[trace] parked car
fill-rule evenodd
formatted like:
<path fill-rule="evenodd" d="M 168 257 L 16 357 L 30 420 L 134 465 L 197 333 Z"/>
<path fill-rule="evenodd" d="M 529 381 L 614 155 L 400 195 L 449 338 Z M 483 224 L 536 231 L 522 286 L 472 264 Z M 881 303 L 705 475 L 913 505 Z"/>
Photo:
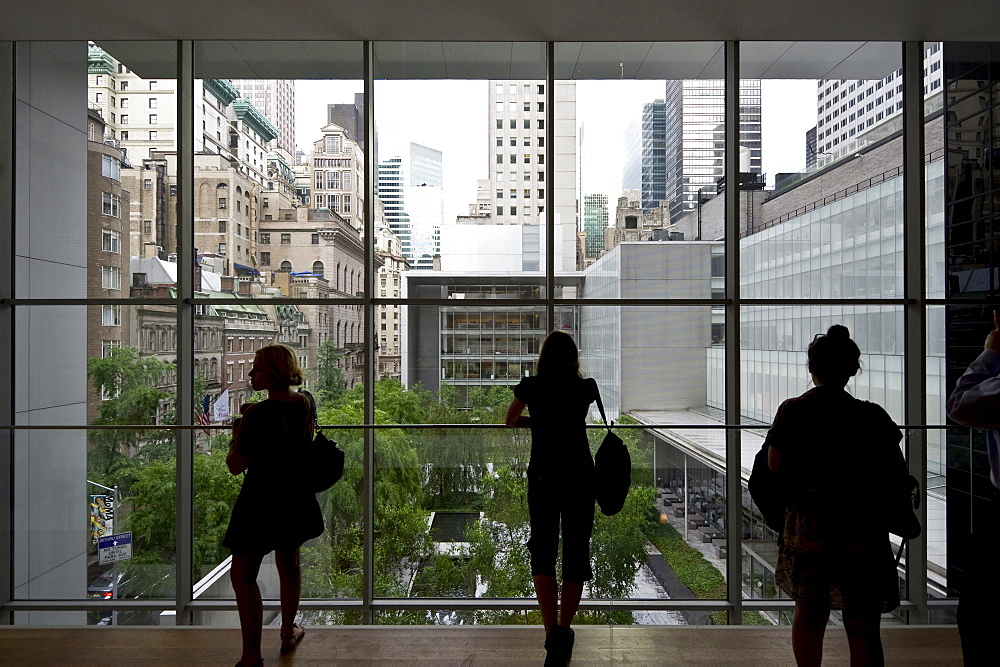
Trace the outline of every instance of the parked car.
<path fill-rule="evenodd" d="M 114 570 L 108 570 L 99 576 L 87 589 L 87 598 L 111 599 L 114 591 Z M 124 571 L 117 572 L 118 584 L 118 598 L 122 598 L 127 582 Z"/>

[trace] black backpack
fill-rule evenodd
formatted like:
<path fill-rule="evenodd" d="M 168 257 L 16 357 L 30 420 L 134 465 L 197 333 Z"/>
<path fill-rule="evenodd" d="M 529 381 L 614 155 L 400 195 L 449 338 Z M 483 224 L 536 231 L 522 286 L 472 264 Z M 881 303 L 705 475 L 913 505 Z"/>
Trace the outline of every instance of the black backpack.
<path fill-rule="evenodd" d="M 594 488 L 596 500 L 602 513 L 608 516 L 612 516 L 620 512 L 625 503 L 631 483 L 631 459 L 629 451 L 620 438 L 611 431 L 613 423 L 608 423 L 602 401 L 598 392 L 597 403 L 604 423 L 608 430 L 595 456 L 595 481 Z"/>
<path fill-rule="evenodd" d="M 304 466 L 302 472 L 305 486 L 315 493 L 319 493 L 332 487 L 343 475 L 345 464 L 345 453 L 337 447 L 336 442 L 327 438 L 316 424 L 317 416 L 315 400 L 311 393 L 305 390 L 300 390 L 307 398 L 310 405 L 315 434 L 305 445 L 303 455 Z"/>

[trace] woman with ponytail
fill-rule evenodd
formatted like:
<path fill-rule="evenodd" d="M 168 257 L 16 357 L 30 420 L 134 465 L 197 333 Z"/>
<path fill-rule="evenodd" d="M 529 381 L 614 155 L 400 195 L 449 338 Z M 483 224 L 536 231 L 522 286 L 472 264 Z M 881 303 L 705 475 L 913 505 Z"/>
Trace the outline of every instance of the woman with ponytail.
<path fill-rule="evenodd" d="M 881 406 L 856 399 L 845 389 L 848 381 L 860 371 L 860 350 L 844 326 L 834 325 L 824 334 L 817 335 L 808 348 L 808 368 L 816 387 L 780 405 L 767 436 L 769 469 L 783 477 L 789 491 L 784 529 L 780 539 L 775 583 L 796 602 L 792 633 L 793 652 L 798 665 L 820 665 L 822 658 L 822 644 L 831 609 L 841 610 L 848 638 L 852 665 L 882 665 L 884 660 L 879 630 L 881 614 L 899 606 L 898 579 L 885 524 L 880 515 L 879 491 L 887 474 L 907 474 L 899 444 L 903 434 Z"/>
<path fill-rule="evenodd" d="M 590 562 L 590 541 L 593 529 L 595 499 L 593 493 L 594 464 L 586 433 L 586 420 L 590 404 L 600 400 L 596 381 L 581 376 L 578 349 L 571 335 L 558 330 L 550 333 L 542 345 L 534 377 L 525 377 L 514 389 L 514 398 L 508 410 L 506 421 L 507 426 L 530 427 L 532 435 L 527 494 L 531 533 L 527 545 L 531 557 L 530 566 L 546 634 L 546 667 L 563 666 L 571 659 L 574 637 L 571 625 L 579 606 L 585 582 L 594 578 Z M 562 540 L 562 595 L 555 575 L 561 533 Z M 531 416 L 522 415 L 526 407 Z"/>

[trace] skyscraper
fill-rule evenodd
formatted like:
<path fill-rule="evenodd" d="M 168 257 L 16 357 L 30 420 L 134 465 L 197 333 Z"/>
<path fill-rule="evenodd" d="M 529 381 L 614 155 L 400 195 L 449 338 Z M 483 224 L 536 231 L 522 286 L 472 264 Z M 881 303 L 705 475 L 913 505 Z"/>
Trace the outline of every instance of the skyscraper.
<path fill-rule="evenodd" d="M 583 225 L 586 236 L 585 255 L 587 259 L 595 259 L 605 248 L 605 231 L 608 225 L 608 196 L 603 194 L 586 194 L 583 199 Z"/>
<path fill-rule="evenodd" d="M 659 206 L 660 201 L 666 201 L 666 165 L 665 146 L 666 124 L 666 103 L 662 100 L 656 100 L 643 105 L 640 153 L 640 184 L 642 208 L 647 211 Z"/>
<path fill-rule="evenodd" d="M 282 149 L 292 156 L 295 150 L 295 81 L 290 79 L 233 79 L 232 83 L 240 92 L 241 96 L 253 104 L 278 130 L 278 136 L 273 147 Z"/>
<path fill-rule="evenodd" d="M 724 103 L 724 82 L 720 80 L 667 80 L 666 85 L 665 108 L 666 123 L 665 142 L 666 199 L 669 203 L 671 222 L 676 222 L 683 214 L 696 208 L 700 189 L 714 193 L 718 179 L 723 176 L 725 160 Z M 744 164 L 740 170 L 756 174 L 761 174 L 761 96 L 760 79 L 742 79 L 740 83 L 740 147 L 747 149 L 748 156 L 738 156 Z"/>
<path fill-rule="evenodd" d="M 902 92 L 902 67 L 880 80 L 855 80 L 827 79 L 817 81 L 817 122 L 815 137 L 818 166 L 861 149 L 898 130 L 901 126 L 901 119 L 892 125 L 886 122 L 901 115 L 903 105 Z M 935 42 L 926 44 L 924 56 L 923 91 L 925 98 L 941 92 L 943 79 L 942 64 L 943 55 L 940 44 Z"/>
<path fill-rule="evenodd" d="M 576 270 L 575 245 L 577 219 L 576 136 L 576 90 L 574 81 L 559 81 L 555 83 L 554 97 L 558 102 L 555 108 L 555 128 L 546 128 L 545 82 L 540 80 L 497 80 L 489 82 L 489 169 L 493 194 L 492 209 L 493 220 L 498 224 L 544 224 L 546 187 L 555 187 L 554 198 L 555 204 L 554 219 L 563 248 L 555 253 L 564 261 L 556 270 Z M 545 161 L 546 143 L 549 139 L 554 142 L 554 152 L 563 157 L 548 169 L 553 182 L 547 185 Z"/>
<path fill-rule="evenodd" d="M 411 244 L 412 235 L 409 217 L 406 212 L 404 198 L 405 170 L 402 158 L 394 156 L 378 164 L 378 195 L 384 206 L 384 219 L 390 230 L 397 236 L 404 257 L 408 258 L 412 257 Z"/>
<path fill-rule="evenodd" d="M 642 148 L 642 137 L 641 126 L 639 122 L 633 121 L 628 124 L 623 134 L 623 142 L 625 157 L 622 178 L 622 190 L 632 189 L 641 190 L 642 184 L 641 158 Z"/>
<path fill-rule="evenodd" d="M 408 186 L 428 186 L 441 187 L 443 183 L 443 155 L 441 151 L 415 143 L 410 142 L 410 162 L 409 181 Z"/>

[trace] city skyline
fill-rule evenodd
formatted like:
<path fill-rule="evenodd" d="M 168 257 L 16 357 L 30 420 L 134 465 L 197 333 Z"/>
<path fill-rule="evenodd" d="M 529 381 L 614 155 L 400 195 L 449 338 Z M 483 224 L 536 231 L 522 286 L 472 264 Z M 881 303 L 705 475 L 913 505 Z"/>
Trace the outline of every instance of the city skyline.
<path fill-rule="evenodd" d="M 469 203 L 475 200 L 476 180 L 489 177 L 488 81 L 451 80 L 447 81 L 378 81 L 375 87 L 375 110 L 382 155 L 408 155 L 410 142 L 431 146 L 443 152 L 445 219 L 466 214 Z M 600 163 L 583 166 L 582 194 L 604 193 L 614 202 L 622 193 L 622 172 L 626 158 L 622 136 L 630 121 L 641 120 L 642 104 L 664 96 L 664 80 L 584 81 L 577 83 L 577 127 L 587 125 L 587 141 L 603 141 L 605 146 Z M 816 80 L 797 80 L 761 80 L 762 100 L 763 170 L 772 186 L 775 173 L 805 170 L 804 133 L 815 124 Z M 351 102 L 362 87 L 362 81 L 296 80 L 296 135 L 300 149 L 326 122 L 327 104 Z M 436 104 L 436 100 L 449 99 L 449 105 Z"/>

